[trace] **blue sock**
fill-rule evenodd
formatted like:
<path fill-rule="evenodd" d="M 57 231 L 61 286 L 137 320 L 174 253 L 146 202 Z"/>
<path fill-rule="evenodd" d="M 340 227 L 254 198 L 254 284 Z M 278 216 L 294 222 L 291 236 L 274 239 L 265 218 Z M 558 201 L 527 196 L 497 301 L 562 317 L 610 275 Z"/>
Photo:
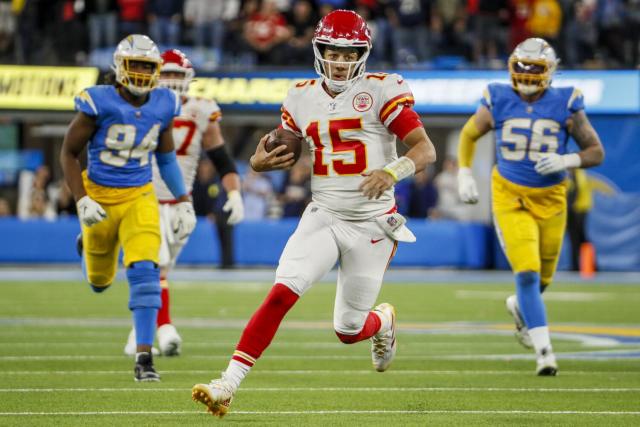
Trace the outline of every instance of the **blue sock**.
<path fill-rule="evenodd" d="M 515 279 L 516 281 L 516 291 L 519 308 L 528 329 L 532 329 L 538 327 L 547 326 L 545 307 L 540 291 L 540 277 L 539 273 L 531 271 L 516 273 Z"/>
<path fill-rule="evenodd" d="M 153 345 L 156 326 L 156 323 L 158 308 L 135 308 L 133 311 L 133 318 L 136 335 L 136 345 Z"/>
<path fill-rule="evenodd" d="M 161 304 L 160 289 L 159 268 L 152 261 L 138 261 L 130 265 L 127 269 L 127 276 L 129 283 L 130 293 L 129 308 L 133 313 L 134 326 L 136 331 L 136 341 L 138 345 L 151 345 L 153 342 L 156 328 L 157 314 Z"/>

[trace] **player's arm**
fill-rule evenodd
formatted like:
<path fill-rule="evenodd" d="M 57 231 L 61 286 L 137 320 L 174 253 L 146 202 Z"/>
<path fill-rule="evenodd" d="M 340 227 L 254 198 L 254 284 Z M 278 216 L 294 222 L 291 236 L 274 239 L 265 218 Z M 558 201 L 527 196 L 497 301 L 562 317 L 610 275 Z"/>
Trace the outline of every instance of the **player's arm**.
<path fill-rule="evenodd" d="M 227 195 L 227 201 L 223 207 L 223 212 L 229 212 L 229 217 L 226 222 L 232 225 L 240 222 L 244 217 L 244 208 L 241 194 L 240 193 L 241 184 L 239 175 L 234 161 L 229 154 L 226 148 L 218 121 L 210 121 L 202 137 L 202 146 L 208 157 L 214 165 L 221 179 L 222 185 Z"/>
<path fill-rule="evenodd" d="M 493 128 L 493 118 L 491 113 L 487 107 L 480 105 L 475 114 L 470 117 L 463 127 L 461 131 L 458 147 L 458 161 L 460 168 L 471 168 L 475 151 L 475 145 L 478 140 Z"/>
<path fill-rule="evenodd" d="M 435 149 L 424 128 L 418 114 L 408 105 L 404 105 L 392 121 L 386 127 L 397 136 L 409 149 L 405 155 L 389 163 L 381 169 L 369 172 L 358 188 L 370 199 L 374 198 L 378 199 L 384 192 L 393 186 L 396 182 L 414 175 L 417 170 L 423 170 L 429 164 L 435 162 L 436 158 Z"/>
<path fill-rule="evenodd" d="M 89 116 L 79 111 L 73 119 L 68 128 L 63 141 L 60 157 L 60 160 L 65 180 L 71 191 L 76 202 L 87 195 L 84 187 L 81 174 L 82 170 L 80 163 L 79 158 L 83 150 L 95 132 L 96 128 L 96 123 L 95 118 Z"/>
<path fill-rule="evenodd" d="M 585 168 L 593 167 L 602 163 L 605 155 L 603 146 L 597 133 L 591 124 L 584 110 L 580 110 L 572 115 L 567 124 L 569 132 L 581 149 L 577 154 L 580 158 L 580 167 Z"/>
<path fill-rule="evenodd" d="M 76 202 L 78 215 L 81 222 L 88 226 L 94 225 L 106 218 L 106 213 L 99 203 L 90 198 L 87 194 L 83 184 L 81 167 L 79 157 L 96 130 L 96 119 L 82 112 L 78 112 L 73 119 L 66 133 L 64 138 L 60 156 L 60 161 L 65 180 L 71 191 Z"/>
<path fill-rule="evenodd" d="M 459 164 L 458 177 L 458 189 L 460 198 L 463 202 L 473 204 L 478 202 L 478 193 L 477 186 L 473 177 L 471 169 L 477 141 L 479 139 L 493 128 L 494 124 L 492 115 L 489 109 L 485 105 L 480 105 L 475 114 L 470 117 L 461 130 L 458 147 L 458 160 Z"/>
<path fill-rule="evenodd" d="M 171 227 L 179 240 L 186 239 L 194 229 L 196 224 L 196 219 L 194 209 L 184 184 L 184 180 L 178 164 L 172 134 L 173 127 L 172 122 L 160 133 L 158 145 L 155 152 L 156 160 L 161 177 L 177 201 L 175 214 L 172 220 Z"/>
<path fill-rule="evenodd" d="M 156 149 L 155 154 L 159 170 L 162 178 L 171 192 L 178 202 L 189 202 L 190 200 L 184 184 L 182 174 L 177 161 L 172 133 L 173 127 L 171 122 L 162 132 L 159 137 L 158 145 Z"/>
<path fill-rule="evenodd" d="M 569 168 L 577 168 L 581 167 L 586 168 L 599 165 L 604 160 L 604 150 L 597 134 L 588 119 L 584 110 L 584 103 L 582 93 L 575 88 L 569 101 L 569 108 L 572 113 L 566 124 L 567 131 L 575 140 L 581 150 L 580 152 L 560 155 L 556 153 L 550 153 L 542 155 L 535 165 L 535 170 L 542 175 L 547 175 L 563 171 Z"/>

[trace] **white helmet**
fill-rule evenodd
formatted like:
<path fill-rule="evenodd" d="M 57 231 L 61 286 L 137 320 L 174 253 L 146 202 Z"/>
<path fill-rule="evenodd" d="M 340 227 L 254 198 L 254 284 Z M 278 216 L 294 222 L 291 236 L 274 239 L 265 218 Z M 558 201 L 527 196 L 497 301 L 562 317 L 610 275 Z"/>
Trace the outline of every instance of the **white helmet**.
<path fill-rule="evenodd" d="M 509 70 L 514 90 L 524 95 L 532 95 L 545 90 L 551 83 L 552 77 L 557 67 L 559 61 L 553 48 L 544 40 L 540 38 L 529 38 L 517 45 L 509 59 Z"/>
<path fill-rule="evenodd" d="M 338 93 L 343 92 L 362 76 L 365 71 L 365 64 L 371 48 L 371 35 L 365 20 L 355 12 L 346 10 L 335 10 L 321 19 L 316 28 L 312 42 L 315 58 L 314 66 L 317 73 L 323 77 L 325 83 L 331 91 Z M 337 80 L 332 77 L 331 66 L 337 62 L 324 59 L 324 50 L 328 47 L 343 47 L 354 48 L 359 51 L 358 60 L 353 62 L 338 62 L 342 65 L 348 66 L 347 76 L 346 80 Z"/>
<path fill-rule="evenodd" d="M 157 84 L 162 60 L 158 49 L 155 43 L 146 35 L 133 34 L 128 36 L 119 43 L 113 55 L 113 69 L 116 75 L 116 81 L 132 93 L 139 96 L 147 93 L 153 89 Z M 154 66 L 152 73 L 142 73 L 130 71 L 130 63 L 134 61 L 152 63 Z"/>

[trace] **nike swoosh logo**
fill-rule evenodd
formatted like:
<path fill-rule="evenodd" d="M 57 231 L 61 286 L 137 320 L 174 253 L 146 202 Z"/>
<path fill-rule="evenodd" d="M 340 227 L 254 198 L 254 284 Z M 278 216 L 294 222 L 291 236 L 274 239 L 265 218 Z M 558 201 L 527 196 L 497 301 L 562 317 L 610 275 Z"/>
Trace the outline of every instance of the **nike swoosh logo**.
<path fill-rule="evenodd" d="M 376 240 L 372 239 L 370 240 L 372 244 L 375 244 L 385 239 L 383 238 L 379 239 Z"/>

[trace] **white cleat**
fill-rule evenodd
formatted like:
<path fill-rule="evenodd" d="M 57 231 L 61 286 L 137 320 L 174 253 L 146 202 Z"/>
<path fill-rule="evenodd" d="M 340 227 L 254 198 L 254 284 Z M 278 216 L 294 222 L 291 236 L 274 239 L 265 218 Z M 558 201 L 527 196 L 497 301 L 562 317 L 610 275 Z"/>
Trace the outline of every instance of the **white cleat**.
<path fill-rule="evenodd" d="M 124 348 L 124 354 L 128 356 L 135 357 L 137 352 L 136 336 L 135 329 L 136 328 L 132 328 L 128 337 L 127 343 Z M 157 348 L 152 347 L 152 356 L 158 356 L 159 352 Z"/>
<path fill-rule="evenodd" d="M 383 303 L 373 309 L 389 320 L 390 327 L 386 332 L 376 334 L 371 338 L 372 342 L 371 352 L 373 365 L 378 372 L 383 372 L 389 368 L 395 356 L 397 347 L 396 334 L 396 314 L 395 309 L 391 304 Z"/>
<path fill-rule="evenodd" d="M 529 333 L 519 309 L 516 295 L 510 295 L 506 300 L 506 308 L 509 313 L 513 318 L 515 325 L 516 329 L 515 336 L 518 342 L 524 347 L 528 349 L 533 348 L 533 343 L 529 334 Z"/>
<path fill-rule="evenodd" d="M 164 324 L 157 329 L 157 340 L 160 353 L 164 356 L 178 356 L 181 352 L 181 348 L 182 340 L 175 327 L 171 324 Z"/>
<path fill-rule="evenodd" d="M 194 401 L 202 403 L 207 406 L 207 411 L 213 415 L 222 418 L 228 411 L 234 395 L 235 391 L 234 387 L 225 379 L 223 373 L 223 377 L 219 379 L 213 380 L 208 384 L 197 384 L 192 387 L 192 398 Z"/>
<path fill-rule="evenodd" d="M 555 356 L 550 346 L 541 351 L 541 353 L 537 355 L 537 363 L 536 372 L 538 376 L 557 376 L 558 367 Z"/>

